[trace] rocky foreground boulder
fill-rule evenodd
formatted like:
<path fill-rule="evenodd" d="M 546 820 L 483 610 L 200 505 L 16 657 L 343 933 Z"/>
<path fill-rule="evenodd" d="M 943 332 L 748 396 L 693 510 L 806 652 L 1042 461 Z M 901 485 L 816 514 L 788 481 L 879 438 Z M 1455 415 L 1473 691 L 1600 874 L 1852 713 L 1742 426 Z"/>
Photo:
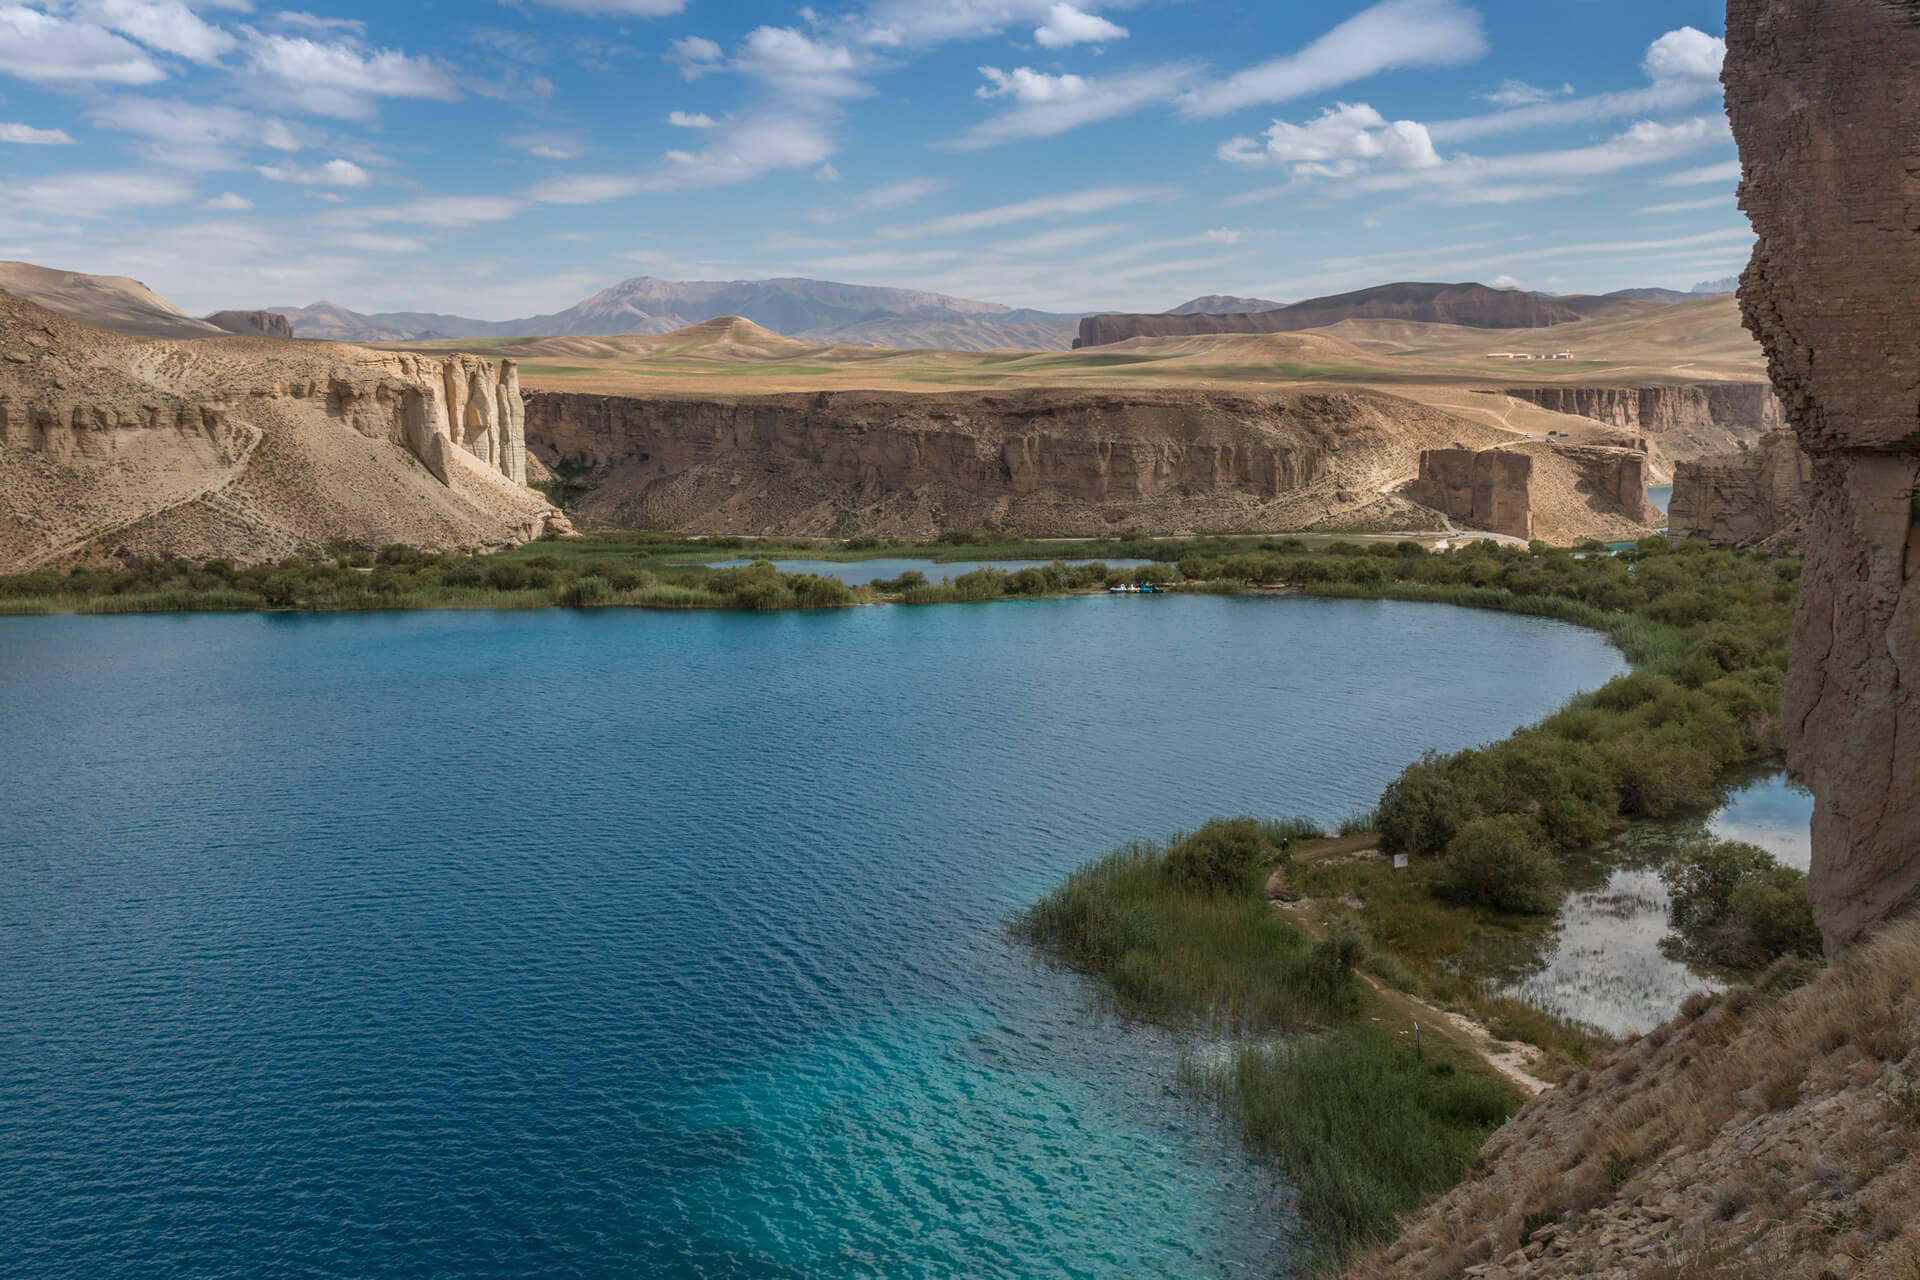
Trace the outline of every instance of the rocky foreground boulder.
<path fill-rule="evenodd" d="M 1760 238 L 1740 291 L 1746 322 L 1762 343 L 1793 428 L 1812 461 L 1812 509 L 1784 719 L 1791 767 L 1817 796 L 1811 892 L 1830 950 L 1843 949 L 1891 917 L 1920 908 L 1920 442 L 1920 7 L 1912 0 L 1731 0 L 1728 19 L 1727 104 L 1745 167 L 1740 199 Z"/>

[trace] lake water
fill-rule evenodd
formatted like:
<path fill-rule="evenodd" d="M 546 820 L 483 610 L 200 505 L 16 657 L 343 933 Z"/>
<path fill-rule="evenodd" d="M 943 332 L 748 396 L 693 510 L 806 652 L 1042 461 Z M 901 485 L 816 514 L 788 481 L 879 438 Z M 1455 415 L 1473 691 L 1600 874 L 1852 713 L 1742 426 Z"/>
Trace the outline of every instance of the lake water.
<path fill-rule="evenodd" d="M 1589 874 L 1600 882 L 1571 892 L 1562 907 L 1543 967 L 1509 989 L 1530 1003 L 1617 1036 L 1645 1032 L 1673 1017 L 1689 993 L 1721 990 L 1726 984 L 1667 955 L 1660 945 L 1669 932 L 1667 917 L 1670 896 L 1658 874 L 1659 867 L 1673 852 L 1700 838 L 1738 840 L 1764 847 L 1782 863 L 1806 870 L 1810 864 L 1813 797 L 1780 773 L 1731 788 L 1723 805 L 1705 819 L 1640 824 L 1600 851 Z"/>
<path fill-rule="evenodd" d="M 1648 502 L 1664 516 L 1668 513 L 1673 490 L 1673 485 L 1663 485 L 1649 486 L 1647 490 Z"/>
<path fill-rule="evenodd" d="M 1367 803 L 1419 751 L 1493 740 L 1624 669 L 1596 634 L 1540 619 L 1391 601 L 1104 596 L 1016 603 L 773 614 L 580 611 L 0 619 L 0 724 L 7 760 L 0 838 L 0 1271 L 25 1277 L 820 1277 L 1199 1277 L 1289 1274 L 1300 1243 L 1287 1186 L 1174 1084 L 1179 1042 L 1104 1014 L 1093 984 L 1037 963 L 1003 931 L 1007 915 L 1116 843 L 1239 812 L 1339 815 Z"/>
<path fill-rule="evenodd" d="M 940 562 L 923 558 L 887 558 L 847 562 L 812 560 L 774 560 L 774 566 L 782 572 L 808 574 L 839 579 L 850 587 L 858 587 L 875 581 L 896 579 L 908 572 L 920 572 L 931 582 L 938 582 L 988 567 L 1014 572 L 1027 568 L 1042 567 L 1049 561 L 1027 560 L 1003 560 L 956 562 Z M 1154 562 L 1141 559 L 1114 558 L 1100 561 L 1111 568 L 1135 568 Z M 709 567 L 719 569 L 743 567 L 754 562 L 747 558 L 712 563 Z"/>

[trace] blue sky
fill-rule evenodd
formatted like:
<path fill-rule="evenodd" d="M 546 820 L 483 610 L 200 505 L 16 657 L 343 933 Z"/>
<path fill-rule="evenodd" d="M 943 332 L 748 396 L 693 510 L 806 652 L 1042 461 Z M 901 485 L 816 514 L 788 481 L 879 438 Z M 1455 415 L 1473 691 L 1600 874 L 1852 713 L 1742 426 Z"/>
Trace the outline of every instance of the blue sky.
<path fill-rule="evenodd" d="M 0 257 L 135 276 L 192 311 L 333 300 L 359 310 L 433 310 L 494 319 L 557 310 L 628 275 L 719 280 L 789 274 L 924 289 L 1051 310 L 1162 309 L 1204 292 L 1293 299 L 1400 279 L 1479 280 L 1563 293 L 1692 283 L 1737 272 L 1752 241 L 1734 200 L 1738 169 L 1717 86 L 1723 9 L 1711 0 L 1402 0 L 1237 4 L 1202 0 L 865 0 L 846 7 L 678 0 L 346 0 L 299 12 L 241 0 L 0 0 Z"/>

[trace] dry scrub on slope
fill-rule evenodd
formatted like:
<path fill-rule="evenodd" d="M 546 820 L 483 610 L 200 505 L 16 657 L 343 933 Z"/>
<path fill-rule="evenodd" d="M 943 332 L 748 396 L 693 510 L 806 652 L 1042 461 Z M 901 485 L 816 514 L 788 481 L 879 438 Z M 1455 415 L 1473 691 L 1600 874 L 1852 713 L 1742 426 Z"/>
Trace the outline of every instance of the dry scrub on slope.
<path fill-rule="evenodd" d="M 1360 1259 L 1348 1272 L 1352 1280 L 1590 1276 L 1720 1280 L 1762 1275 L 1772 1280 L 1912 1280 L 1920 1271 L 1920 926 L 1902 924 L 1796 990 L 1797 974 L 1778 968 L 1753 987 L 1690 1003 L 1686 1015 L 1618 1051 L 1611 1059 L 1530 1103 L 1488 1143 L 1467 1182 L 1407 1220 L 1401 1239 Z"/>

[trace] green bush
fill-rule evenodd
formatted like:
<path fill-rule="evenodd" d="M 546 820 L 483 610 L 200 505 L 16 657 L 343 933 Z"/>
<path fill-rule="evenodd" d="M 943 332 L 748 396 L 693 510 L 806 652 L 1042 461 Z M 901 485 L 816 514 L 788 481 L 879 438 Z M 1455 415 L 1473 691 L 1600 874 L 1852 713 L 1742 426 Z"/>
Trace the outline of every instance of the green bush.
<path fill-rule="evenodd" d="M 1255 818 L 1215 819 L 1194 832 L 1180 838 L 1168 849 L 1165 860 L 1168 877 L 1189 890 L 1212 893 L 1234 890 L 1243 886 L 1251 869 L 1261 864 L 1270 852 L 1277 852 Z"/>
<path fill-rule="evenodd" d="M 606 578 L 595 575 L 591 575 L 574 580 L 557 591 L 557 602 L 569 607 L 581 608 L 605 605 L 612 602 L 616 593 L 614 587 Z"/>
<path fill-rule="evenodd" d="M 1807 897 L 1805 873 L 1782 865 L 1762 848 L 1741 842 L 1707 840 L 1690 845 L 1669 861 L 1660 874 L 1670 893 L 1669 922 L 1678 935 L 1679 949 L 1691 958 L 1736 969 L 1757 970 L 1784 956 L 1819 956 L 1823 944 Z"/>
<path fill-rule="evenodd" d="M 1559 874 L 1540 829 L 1531 821 L 1513 814 L 1477 819 L 1465 825 L 1448 845 L 1445 862 L 1434 892 L 1449 901 L 1515 913 L 1542 913 L 1554 910 L 1558 902 Z"/>

